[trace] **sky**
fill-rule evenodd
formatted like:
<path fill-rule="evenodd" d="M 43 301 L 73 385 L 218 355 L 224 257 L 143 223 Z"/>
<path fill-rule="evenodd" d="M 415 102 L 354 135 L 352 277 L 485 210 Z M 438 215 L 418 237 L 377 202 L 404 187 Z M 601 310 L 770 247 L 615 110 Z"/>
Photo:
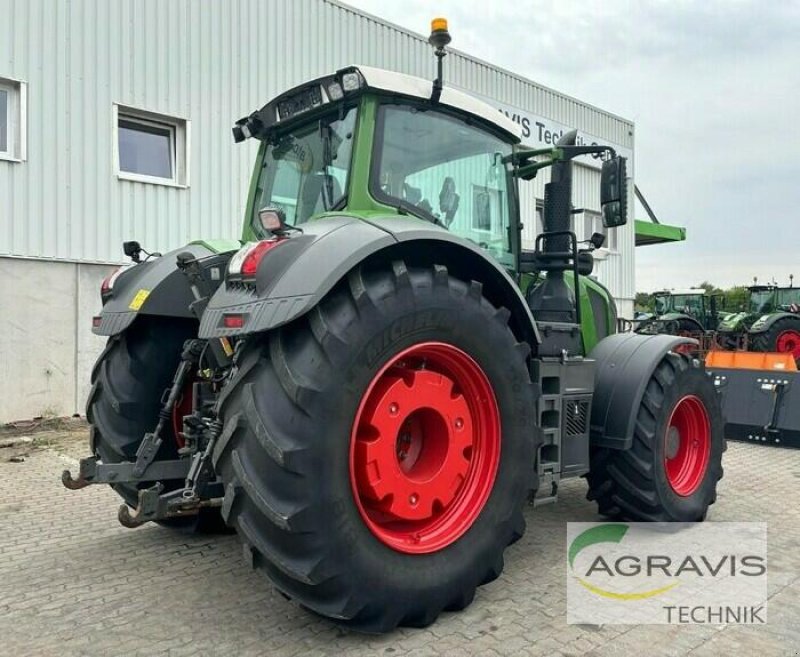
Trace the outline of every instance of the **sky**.
<path fill-rule="evenodd" d="M 413 31 L 427 34 L 431 17 L 447 16 L 454 48 L 635 122 L 635 181 L 660 221 L 687 227 L 687 242 L 644 247 L 636 249 L 636 286 L 638 291 L 691 286 L 706 280 L 723 287 L 775 280 L 786 285 L 790 273 L 800 277 L 800 68 L 800 0 L 653 1 L 527 0 L 513 2 L 477 0 L 346 0 L 348 4 Z M 647 218 L 637 203 L 636 218 Z"/>

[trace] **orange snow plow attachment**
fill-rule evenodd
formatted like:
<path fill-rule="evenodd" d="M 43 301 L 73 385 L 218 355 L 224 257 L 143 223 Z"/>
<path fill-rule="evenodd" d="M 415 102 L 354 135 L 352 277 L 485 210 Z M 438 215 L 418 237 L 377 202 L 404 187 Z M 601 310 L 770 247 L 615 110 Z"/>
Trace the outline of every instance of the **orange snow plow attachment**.
<path fill-rule="evenodd" d="M 792 354 L 771 353 L 708 351 L 705 359 L 706 369 L 711 375 L 721 395 L 723 415 L 726 421 L 725 432 L 727 439 L 775 446 L 800 448 L 800 374 Z"/>
<path fill-rule="evenodd" d="M 718 369 L 716 368 L 779 371 L 798 371 L 793 355 L 786 353 L 769 353 L 726 351 L 709 351 L 705 359 L 706 369 Z"/>

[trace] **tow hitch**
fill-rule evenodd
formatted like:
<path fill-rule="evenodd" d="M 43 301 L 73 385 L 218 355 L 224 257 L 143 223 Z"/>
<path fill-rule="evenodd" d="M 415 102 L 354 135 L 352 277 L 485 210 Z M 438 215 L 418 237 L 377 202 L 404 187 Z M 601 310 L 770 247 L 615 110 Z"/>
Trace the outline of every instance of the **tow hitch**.
<path fill-rule="evenodd" d="M 192 371 L 197 369 L 207 344 L 206 340 L 192 339 L 185 343 L 181 361 L 170 388 L 166 392 L 155 431 L 146 434 L 137 452 L 135 462 L 99 463 L 96 455 L 81 459 L 77 478 L 68 470 L 63 471 L 61 479 L 64 486 L 73 491 L 94 484 L 111 484 L 155 482 L 152 486 L 139 489 L 136 509 L 131 510 L 125 503 L 118 510 L 118 520 L 125 526 L 131 528 L 138 527 L 148 521 L 195 515 L 203 508 L 221 506 L 224 492 L 221 484 L 217 482 L 210 458 L 223 425 L 216 419 L 215 395 L 212 382 L 198 381 L 193 386 L 194 412 L 183 421 L 185 446 L 179 450 L 180 458 L 171 460 L 157 460 L 156 456 L 162 443 L 161 434 L 167 423 L 171 421 L 173 411 Z M 183 487 L 165 492 L 164 481 L 183 480 Z"/>

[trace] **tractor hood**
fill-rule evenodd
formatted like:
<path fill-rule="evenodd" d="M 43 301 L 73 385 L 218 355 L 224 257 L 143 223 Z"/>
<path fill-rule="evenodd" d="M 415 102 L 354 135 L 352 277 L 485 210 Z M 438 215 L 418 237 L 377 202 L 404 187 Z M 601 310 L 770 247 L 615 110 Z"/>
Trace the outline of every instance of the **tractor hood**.
<path fill-rule="evenodd" d="M 720 321 L 718 326 L 718 330 L 723 331 L 734 331 L 739 329 L 741 325 L 745 322 L 750 315 L 745 312 L 740 312 L 731 314 Z"/>

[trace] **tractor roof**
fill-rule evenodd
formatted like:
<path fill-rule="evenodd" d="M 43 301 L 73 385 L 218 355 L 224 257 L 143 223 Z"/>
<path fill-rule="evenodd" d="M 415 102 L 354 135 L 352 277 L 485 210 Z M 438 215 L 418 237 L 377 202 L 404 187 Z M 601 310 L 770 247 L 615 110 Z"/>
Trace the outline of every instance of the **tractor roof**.
<path fill-rule="evenodd" d="M 477 116 L 492 124 L 519 142 L 522 136 L 522 127 L 504 115 L 502 111 L 464 92 L 449 87 L 445 84 L 440 98 L 439 103 Z M 364 66 L 356 66 L 365 78 L 366 87 L 404 96 L 423 99 L 431 98 L 432 82 L 425 79 L 383 69 Z"/>
<path fill-rule="evenodd" d="M 706 295 L 708 291 L 703 288 L 686 288 L 684 289 L 677 289 L 663 290 L 657 291 L 652 294 L 656 295 Z"/>
<path fill-rule="evenodd" d="M 432 92 L 432 81 L 387 70 L 365 66 L 351 66 L 339 70 L 335 73 L 309 81 L 290 89 L 271 100 L 259 110 L 237 121 L 234 130 L 234 139 L 238 142 L 250 137 L 263 138 L 274 128 L 301 115 L 317 114 L 325 111 L 325 107 L 341 99 L 371 90 L 392 95 L 424 100 L 430 100 Z M 444 85 L 438 104 L 472 115 L 502 134 L 514 143 L 520 143 L 522 134 L 521 126 L 507 117 L 498 109 L 468 94 Z"/>

